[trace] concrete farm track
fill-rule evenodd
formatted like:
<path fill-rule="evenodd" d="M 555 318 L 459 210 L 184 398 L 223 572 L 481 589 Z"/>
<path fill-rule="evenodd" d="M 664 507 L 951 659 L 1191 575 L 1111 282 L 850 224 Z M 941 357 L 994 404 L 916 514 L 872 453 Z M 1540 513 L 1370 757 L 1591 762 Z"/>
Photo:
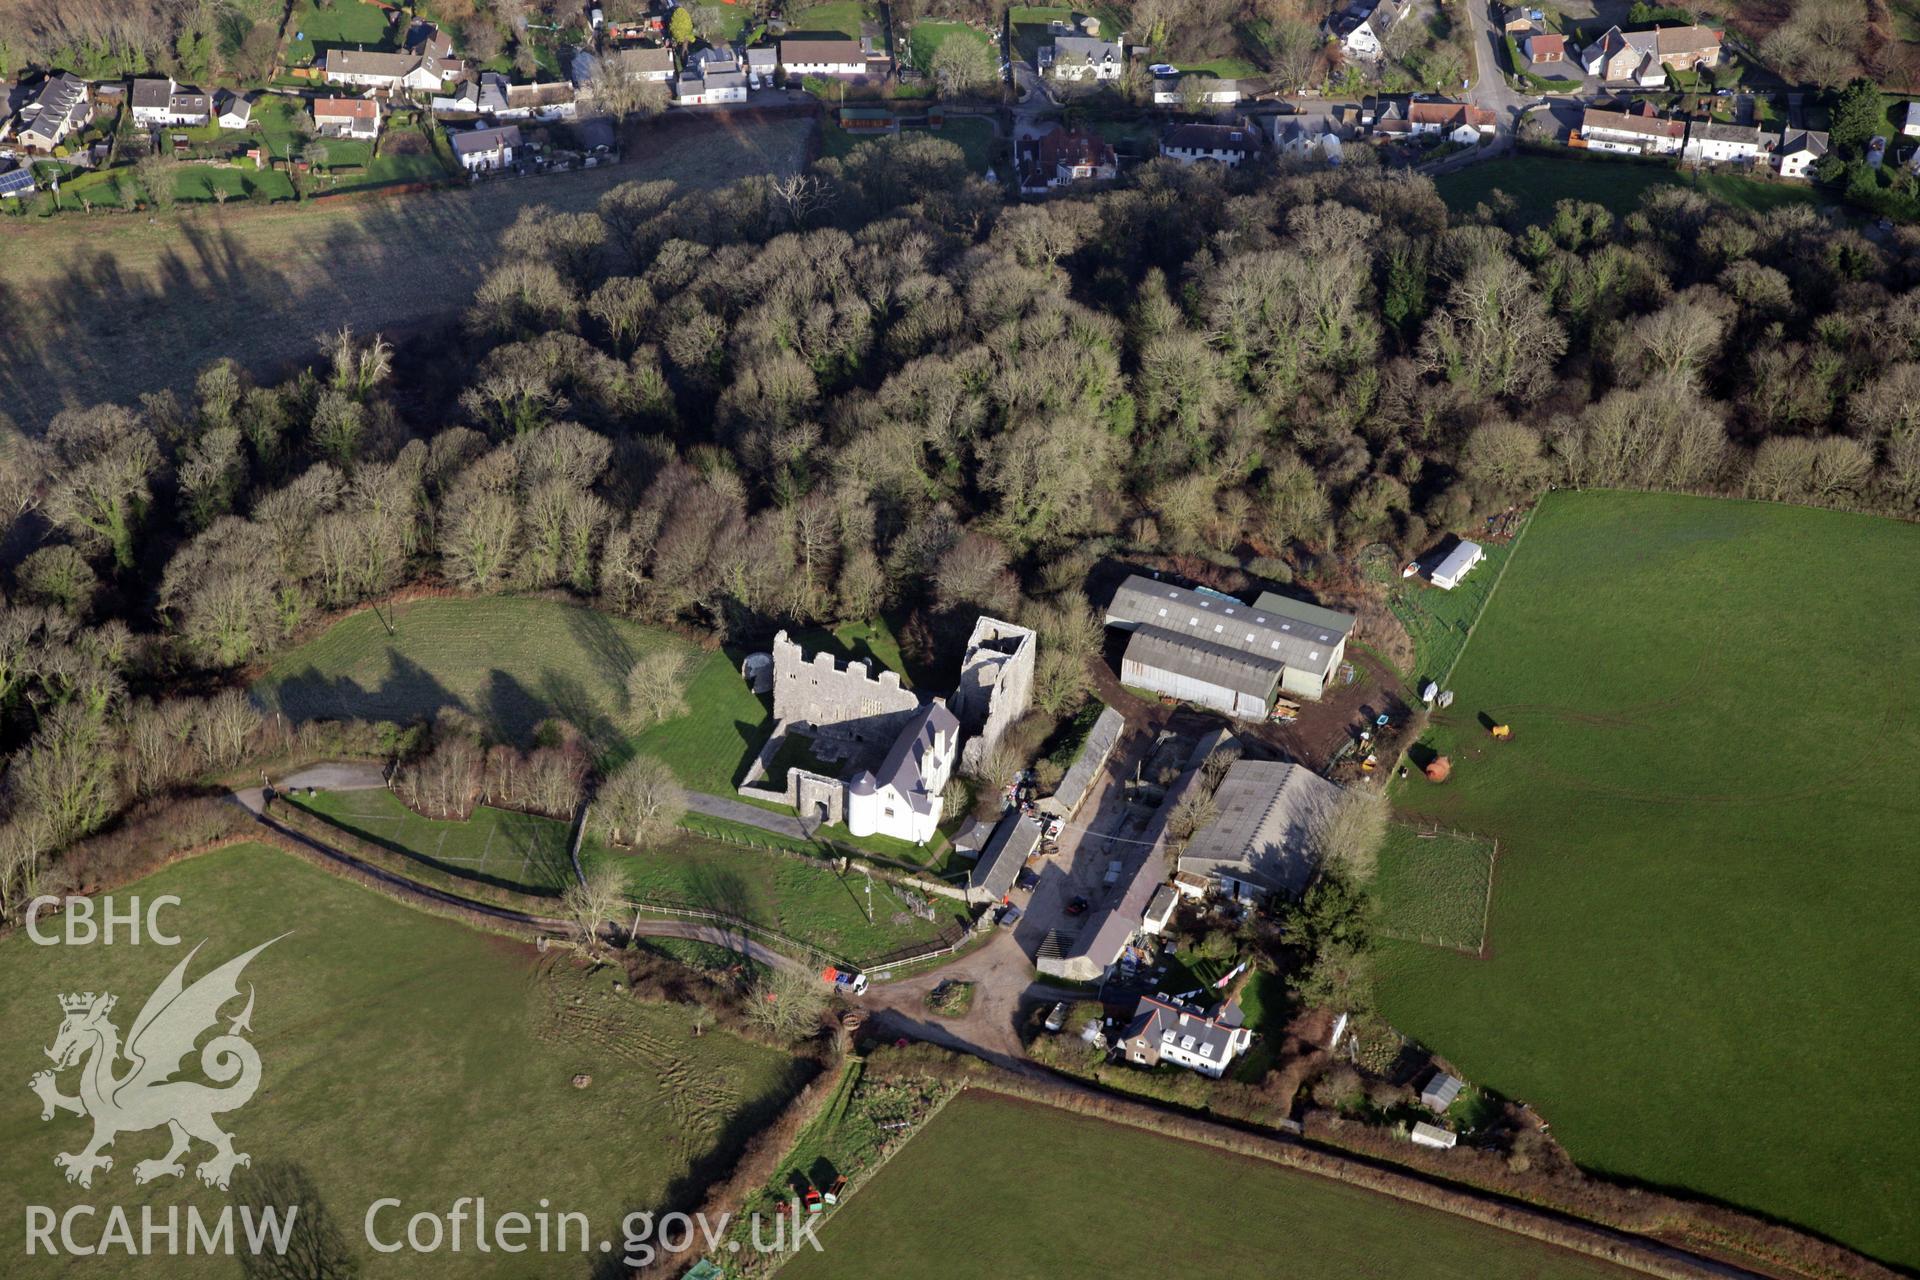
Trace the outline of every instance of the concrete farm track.
<path fill-rule="evenodd" d="M 594 170 L 493 181 L 472 188 L 318 200 L 304 205 L 200 207 L 155 216 L 102 212 L 10 221 L 0 241 L 0 325 L 11 337 L 0 349 L 0 406 L 23 427 L 41 427 L 60 408 L 108 401 L 132 403 L 142 391 L 189 388 L 200 368 L 229 355 L 263 378 L 314 354 L 316 337 L 347 324 L 362 332 L 400 329 L 460 313 L 494 257 L 498 236 L 524 208 L 543 203 L 564 211 L 590 210 L 608 189 L 631 180 L 671 179 L 691 188 L 718 186 L 752 174 L 790 171 L 803 161 L 815 123 L 808 116 L 734 112 L 701 119 L 674 119 L 628 131 L 626 162 Z"/>

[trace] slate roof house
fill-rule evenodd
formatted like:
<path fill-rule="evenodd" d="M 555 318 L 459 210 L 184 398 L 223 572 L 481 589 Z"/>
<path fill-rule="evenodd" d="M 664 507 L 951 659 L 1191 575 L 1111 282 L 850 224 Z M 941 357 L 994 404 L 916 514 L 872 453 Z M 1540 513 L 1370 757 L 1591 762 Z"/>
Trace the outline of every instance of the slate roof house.
<path fill-rule="evenodd" d="M 93 114 L 87 83 L 71 73 L 63 72 L 48 75 L 40 87 L 20 112 L 21 127 L 16 140 L 25 148 L 51 151 L 73 133 L 86 127 Z"/>
<path fill-rule="evenodd" d="M 503 168 L 512 163 L 514 153 L 522 144 L 520 130 L 516 124 L 451 133 L 449 137 L 453 151 L 467 172 L 472 173 Z"/>
<path fill-rule="evenodd" d="M 1243 1025 L 1243 1016 L 1237 1004 L 1230 1003 L 1211 1011 L 1156 996 L 1142 996 L 1121 1038 L 1121 1051 L 1128 1061 L 1148 1068 L 1169 1061 L 1214 1078 L 1221 1077 L 1234 1059 L 1251 1044 L 1253 1032 Z"/>
<path fill-rule="evenodd" d="M 1588 108 L 1584 111 L 1579 132 L 1581 142 L 1591 149 L 1630 154 L 1676 154 L 1683 148 L 1686 131 L 1685 122 L 1642 113 Z"/>
<path fill-rule="evenodd" d="M 1788 130 L 1774 156 L 1782 177 L 1795 178 L 1807 177 L 1811 169 L 1829 150 L 1829 139 L 1827 133 L 1807 130 Z"/>
<path fill-rule="evenodd" d="M 1187 165 L 1202 161 L 1213 161 L 1231 168 L 1238 167 L 1258 146 L 1258 135 L 1251 126 L 1239 125 L 1191 123 L 1172 125 L 1162 131 L 1159 154 Z"/>
<path fill-rule="evenodd" d="M 1403 13 L 1406 6 L 1399 0 L 1378 0 L 1377 4 L 1365 0 L 1358 0 L 1333 18 L 1329 25 L 1330 33 L 1339 41 L 1344 54 L 1363 60 L 1377 59 L 1382 52 L 1387 33 Z"/>
<path fill-rule="evenodd" d="M 220 128 L 234 130 L 245 129 L 251 125 L 252 101 L 236 91 L 222 90 L 216 96 L 216 120 Z"/>
<path fill-rule="evenodd" d="M 1706 121 L 1690 124 L 1682 154 L 1689 159 L 1710 162 L 1749 162 L 1759 158 L 1772 139 L 1757 126 Z"/>
<path fill-rule="evenodd" d="M 789 77 L 811 75 L 863 76 L 867 70 L 867 57 L 859 42 L 849 38 L 835 39 L 784 39 L 779 42 L 779 63 Z"/>
<path fill-rule="evenodd" d="M 453 56 L 451 36 L 428 23 L 419 23 L 410 31 L 405 50 L 398 52 L 358 49 L 329 49 L 322 55 L 321 68 L 326 83 L 395 90 L 437 91 L 447 88 L 465 76 L 465 64 Z"/>
<path fill-rule="evenodd" d="M 1022 139 L 1019 144 L 1021 189 L 1028 193 L 1040 193 L 1079 182 L 1110 180 L 1117 176 L 1117 155 L 1112 145 L 1086 128 L 1072 130 L 1056 125 L 1042 136 Z"/>
<path fill-rule="evenodd" d="M 1294 899 L 1306 890 L 1317 868 L 1316 834 L 1343 794 L 1338 786 L 1298 764 L 1242 759 L 1230 766 L 1214 794 L 1218 817 L 1191 837 L 1177 861 L 1183 887 L 1197 880 L 1232 898 L 1258 901 L 1277 894 Z"/>
<path fill-rule="evenodd" d="M 748 75 L 731 59 L 702 59 L 696 54 L 688 63 L 675 83 L 674 92 L 675 102 L 680 105 L 708 105 L 746 101 L 749 92 Z"/>
<path fill-rule="evenodd" d="M 1004 901 L 1012 889 L 1026 861 L 1038 848 L 1043 829 L 1040 822 L 1010 808 L 998 822 L 969 875 L 967 886 L 969 901 L 992 904 Z"/>
<path fill-rule="evenodd" d="M 846 819 L 849 832 L 858 837 L 880 834 L 922 845 L 932 838 L 943 813 L 942 792 L 951 775 L 957 755 L 960 727 L 957 717 L 937 698 L 912 714 L 878 767 L 872 771 L 860 771 L 848 783 Z"/>
<path fill-rule="evenodd" d="M 134 79 L 131 86 L 130 109 L 134 124 L 144 127 L 167 126 L 197 126 L 207 124 L 213 113 L 208 95 L 191 88 L 179 86 L 169 77 L 154 79 Z"/>
<path fill-rule="evenodd" d="M 1097 82 L 1119 79 L 1125 64 L 1125 53 L 1121 39 L 1109 40 L 1090 34 L 1061 34 L 1039 51 L 1040 71 L 1058 80 L 1077 81 L 1091 79 Z"/>
<path fill-rule="evenodd" d="M 1133 632 L 1122 659 L 1121 682 L 1250 719 L 1265 719 L 1276 691 L 1317 699 L 1344 659 L 1345 643 L 1357 620 L 1352 616 L 1266 591 L 1251 605 L 1233 597 L 1133 575 L 1122 582 L 1106 612 L 1106 624 Z"/>

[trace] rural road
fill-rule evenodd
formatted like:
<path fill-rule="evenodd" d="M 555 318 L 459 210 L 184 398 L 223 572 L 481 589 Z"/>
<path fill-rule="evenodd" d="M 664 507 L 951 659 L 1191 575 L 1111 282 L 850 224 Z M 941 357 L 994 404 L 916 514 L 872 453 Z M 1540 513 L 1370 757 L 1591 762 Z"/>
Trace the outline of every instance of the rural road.
<path fill-rule="evenodd" d="M 397 896 L 454 906 L 506 922 L 554 933 L 567 933 L 572 927 L 568 922 L 505 908 L 447 893 L 394 874 L 276 822 L 264 814 L 264 789 L 256 787 L 232 793 L 232 799 L 254 815 L 257 821 L 278 834 L 373 879 L 393 890 Z M 740 953 L 760 964 L 796 970 L 811 970 L 811 965 L 774 950 L 721 924 L 690 920 L 655 919 L 642 916 L 624 923 L 637 936 L 675 939 L 705 943 Z M 322 790 L 374 790 L 386 787 L 384 767 L 365 763 L 334 763 L 312 766 L 277 780 L 275 786 L 284 791 L 312 787 Z"/>

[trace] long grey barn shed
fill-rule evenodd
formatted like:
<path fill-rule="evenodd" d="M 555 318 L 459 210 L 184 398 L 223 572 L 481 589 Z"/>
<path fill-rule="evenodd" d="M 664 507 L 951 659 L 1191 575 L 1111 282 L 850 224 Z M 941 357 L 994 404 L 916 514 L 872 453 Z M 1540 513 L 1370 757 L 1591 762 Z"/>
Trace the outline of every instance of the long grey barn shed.
<path fill-rule="evenodd" d="M 1134 574 L 1121 583 L 1107 611 L 1107 624 L 1133 633 L 1122 659 L 1121 682 L 1250 719 L 1264 718 L 1277 692 L 1318 699 L 1343 660 L 1346 641 L 1356 620 L 1350 615 L 1266 592 L 1253 605 L 1220 593 L 1183 588 Z"/>

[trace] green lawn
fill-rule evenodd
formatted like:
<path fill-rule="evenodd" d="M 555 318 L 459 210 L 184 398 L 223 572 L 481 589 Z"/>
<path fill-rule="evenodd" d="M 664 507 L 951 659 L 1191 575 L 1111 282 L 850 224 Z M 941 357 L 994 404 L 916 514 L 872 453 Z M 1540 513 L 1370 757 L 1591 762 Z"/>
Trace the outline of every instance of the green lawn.
<path fill-rule="evenodd" d="M 358 3 L 354 0 L 335 0 L 329 7 L 321 8 L 311 0 L 299 0 L 286 26 L 287 45 L 286 62 L 294 67 L 311 63 L 325 48 L 347 46 L 396 48 L 396 39 L 390 39 L 389 12 L 375 5 Z"/>
<path fill-rule="evenodd" d="M 325 792 L 297 798 L 296 803 L 353 833 L 419 859 L 431 870 L 542 894 L 557 894 L 573 881 L 570 853 L 571 827 L 567 822 L 482 806 L 466 821 L 439 821 L 420 816 L 385 789 Z"/>
<path fill-rule="evenodd" d="M 846 1204 L 832 1212 L 818 1232 L 823 1251 L 798 1253 L 780 1273 L 789 1280 L 887 1275 L 926 1280 L 975 1280 L 989 1256 L 995 1273 L 1023 1279 L 1101 1280 L 1114 1274 L 1114 1242 L 1137 1240 L 1146 1222 L 1172 1227 L 1189 1248 L 1205 1251 L 1207 1274 L 1280 1280 L 1349 1280 L 1353 1277 L 1421 1277 L 1425 1280 L 1570 1280 L 1625 1275 L 1607 1265 L 1468 1221 L 1275 1165 L 1038 1105 L 972 1092 L 956 1097 Z"/>
<path fill-rule="evenodd" d="M 1494 851 L 1493 841 L 1446 831 L 1427 834 L 1405 823 L 1394 823 L 1382 848 L 1375 890 L 1381 905 L 1380 932 L 1395 938 L 1478 953 L 1482 945 Z"/>
<path fill-rule="evenodd" d="M 612 969 L 591 977 L 509 942 L 413 911 L 268 848 L 246 844 L 186 861 L 118 892 L 121 902 L 173 893 L 182 901 L 165 918 L 186 946 L 36 947 L 19 934 L 0 940 L 0 1017 L 10 1032 L 0 1055 L 16 1096 L 0 1115 L 0 1178 L 17 1201 L 64 1211 L 75 1204 L 99 1204 L 99 1218 L 78 1220 L 84 1239 L 99 1237 L 109 1205 L 122 1207 L 137 1226 L 146 1207 L 164 1224 L 170 1208 L 216 1214 L 229 1195 L 200 1186 L 193 1169 L 209 1151 L 196 1143 L 184 1178 L 134 1184 L 135 1163 L 166 1151 L 164 1131 L 123 1132 L 90 1190 L 66 1183 L 51 1157 L 84 1145 L 87 1122 L 65 1113 L 46 1123 L 24 1087 L 57 1034 L 60 992 L 110 991 L 120 1000 L 111 1018 L 124 1034 L 157 984 L 204 938 L 188 980 L 280 934 L 247 968 L 240 984 L 252 992 L 251 1035 L 264 1067 L 260 1090 L 245 1107 L 219 1117 L 258 1175 L 291 1170 L 310 1185 L 276 1202 L 299 1202 L 296 1228 L 326 1214 L 341 1245 L 369 1277 L 588 1275 L 601 1261 L 597 1241 L 618 1238 L 621 1214 L 638 1209 L 693 1208 L 705 1183 L 731 1166 L 741 1146 L 804 1081 L 803 1068 L 782 1054 L 712 1031 L 695 1038 L 687 1008 L 642 1003 L 612 992 Z M 537 1211 L 540 1202 L 589 1215 L 591 1256 L 551 1256 L 530 1270 L 527 1256 L 473 1251 L 374 1255 L 365 1244 L 361 1225 L 375 1199 L 398 1196 L 406 1207 L 377 1220 L 383 1236 L 404 1235 L 407 1214 L 445 1211 L 461 1196 L 485 1196 L 490 1214 Z M 8 1276 L 80 1276 L 99 1272 L 99 1259 L 26 1258 L 22 1213 L 0 1222 Z M 231 1260 L 146 1257 L 121 1271 L 164 1280 L 239 1274 Z M 243 1006 L 235 999 L 223 1009 L 222 1028 Z"/>
<path fill-rule="evenodd" d="M 847 961 L 863 965 L 891 954 L 942 940 L 942 932 L 957 933 L 958 901 L 935 897 L 936 920 L 927 922 L 911 914 L 888 882 L 873 881 L 871 899 L 874 921 L 867 921 L 868 878 L 856 868 L 844 875 L 784 854 L 687 835 L 664 847 L 640 852 L 610 851 L 590 841 L 581 854 L 587 866 L 610 862 L 624 870 L 631 893 L 650 903 L 722 912 L 782 932 Z"/>
<path fill-rule="evenodd" d="M 922 21 L 913 25 L 908 36 L 909 59 L 912 65 L 924 72 L 930 72 L 933 58 L 941 44 L 950 39 L 973 40 L 992 50 L 995 46 L 987 35 L 975 28 L 961 22 Z"/>
<path fill-rule="evenodd" d="M 1535 1105 L 1576 1158 L 1593 1169 L 1693 1191 L 1794 1222 L 1902 1267 L 1920 1266 L 1920 1173 L 1906 1141 L 1920 1063 L 1913 1051 L 1920 973 L 1911 925 L 1920 902 L 1920 866 L 1912 855 L 1920 808 L 1910 764 L 1920 752 L 1920 719 L 1911 714 L 1913 672 L 1920 669 L 1920 528 L 1869 517 L 1736 501 L 1598 492 L 1548 494 L 1452 680 L 1458 699 L 1427 736 L 1456 766 L 1443 787 L 1410 778 L 1394 790 L 1401 810 L 1500 840 L 1487 960 L 1396 942 L 1387 953 L 1380 1001 L 1396 1026 L 1448 1055 L 1472 1080 Z M 1487 740 L 1480 714 L 1514 726 L 1510 744 Z"/>
<path fill-rule="evenodd" d="M 1412 674 L 1416 692 L 1428 680 L 1442 680 L 1467 641 L 1468 632 L 1480 614 L 1514 545 L 1512 538 L 1498 542 L 1482 540 L 1483 560 L 1449 591 L 1432 585 L 1422 576 L 1392 579 L 1388 587 L 1388 605 L 1415 643 L 1416 669 Z"/>
<path fill-rule="evenodd" d="M 1509 156 L 1475 164 L 1434 178 L 1436 188 L 1453 213 L 1468 212 L 1497 188 L 1514 198 L 1524 222 L 1546 222 L 1559 200 L 1572 199 L 1602 204 L 1619 217 L 1636 210 L 1645 192 L 1658 185 L 1685 183 L 1738 208 L 1760 211 L 1795 203 L 1833 203 L 1832 199 L 1805 185 L 1758 180 L 1729 172 L 1706 172 L 1694 177 L 1666 164 L 1612 157 L 1544 155 Z"/>
<path fill-rule="evenodd" d="M 174 183 L 175 199 L 182 201 L 213 201 L 215 190 L 224 191 L 229 199 L 251 198 L 256 189 L 265 191 L 270 199 L 293 199 L 295 193 L 287 174 L 270 171 L 231 169 L 200 165 L 181 165 L 175 170 Z"/>
<path fill-rule="evenodd" d="M 828 0 L 828 2 L 795 9 L 787 14 L 786 39 L 808 34 L 825 35 L 841 34 L 856 40 L 860 38 L 862 22 L 871 19 L 873 15 L 864 0 Z"/>
<path fill-rule="evenodd" d="M 433 716 L 446 707 L 466 711 L 507 739 L 524 745 L 538 722 L 553 715 L 572 723 L 615 760 L 639 751 L 663 757 L 689 787 L 729 795 L 772 726 L 769 703 L 750 691 L 738 673 L 736 657 L 720 651 L 701 653 L 669 634 L 576 605 L 531 598 L 493 597 L 423 601 L 356 613 L 283 656 L 253 688 L 260 705 L 298 720 L 353 717 L 406 721 Z M 689 714 L 650 728 L 636 737 L 623 729 L 625 675 L 638 653 L 661 644 L 686 648 L 693 672 L 688 687 Z"/>
<path fill-rule="evenodd" d="M 297 145 L 296 139 L 311 133 L 310 121 L 304 120 L 304 112 L 298 100 L 284 95 L 264 94 L 256 101 L 252 117 L 256 132 L 266 147 L 270 156 L 283 159 L 290 157 Z M 336 144 L 329 142 L 329 148 Z"/>

